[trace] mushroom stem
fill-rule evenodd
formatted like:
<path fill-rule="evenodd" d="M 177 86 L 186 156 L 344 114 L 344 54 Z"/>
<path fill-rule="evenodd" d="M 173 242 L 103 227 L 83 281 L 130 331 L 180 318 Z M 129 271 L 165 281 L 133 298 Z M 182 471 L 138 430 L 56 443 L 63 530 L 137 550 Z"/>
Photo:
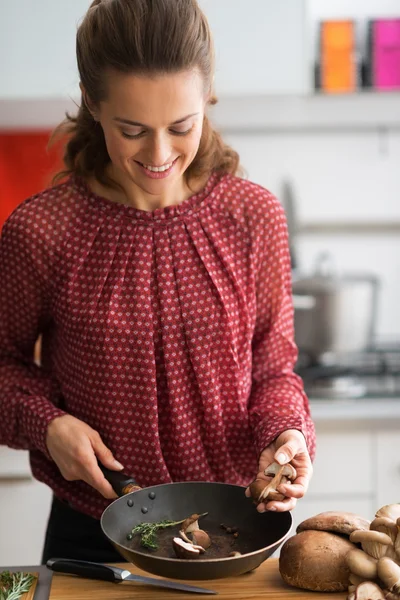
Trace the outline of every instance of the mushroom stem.
<path fill-rule="evenodd" d="M 400 566 L 395 563 L 394 561 L 387 557 L 383 557 L 378 561 L 377 568 L 377 574 L 379 578 L 388 589 L 396 594 L 400 594 Z"/>

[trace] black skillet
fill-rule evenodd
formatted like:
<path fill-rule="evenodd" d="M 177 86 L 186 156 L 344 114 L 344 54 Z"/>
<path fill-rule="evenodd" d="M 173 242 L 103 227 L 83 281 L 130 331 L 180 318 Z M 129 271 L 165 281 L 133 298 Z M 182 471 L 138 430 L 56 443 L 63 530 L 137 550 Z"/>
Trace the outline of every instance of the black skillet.
<path fill-rule="evenodd" d="M 239 575 L 255 569 L 277 549 L 289 534 L 292 526 L 291 512 L 271 512 L 259 513 L 250 499 L 245 496 L 243 487 L 229 484 L 204 482 L 182 482 L 158 485 L 141 489 L 133 479 L 119 472 L 111 471 L 101 467 L 106 478 L 120 497 L 111 503 L 102 514 L 101 525 L 103 532 L 122 556 L 129 562 L 146 571 L 163 577 L 192 580 L 215 579 Z M 164 520 L 180 521 L 195 513 L 209 513 L 199 521 L 200 528 L 208 532 L 213 544 L 200 559 L 187 560 L 177 559 L 172 546 L 173 537 L 178 536 L 179 526 L 159 530 L 157 536 L 158 550 L 148 550 L 140 545 L 140 537 L 136 534 L 130 541 L 127 537 L 135 525 L 145 522 L 158 522 Z M 226 526 L 237 531 L 237 536 L 227 531 Z M 229 557 L 230 552 L 241 552 L 239 556 Z"/>

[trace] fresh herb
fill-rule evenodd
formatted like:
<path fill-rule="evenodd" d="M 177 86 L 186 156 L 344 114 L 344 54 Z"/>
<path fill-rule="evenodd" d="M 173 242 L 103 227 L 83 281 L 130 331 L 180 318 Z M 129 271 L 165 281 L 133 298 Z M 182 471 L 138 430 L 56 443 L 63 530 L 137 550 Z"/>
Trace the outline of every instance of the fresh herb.
<path fill-rule="evenodd" d="M 132 535 L 139 534 L 141 537 L 141 545 L 149 549 L 155 550 L 159 547 L 156 542 L 156 538 L 158 530 L 177 525 L 184 523 L 184 519 L 180 521 L 175 521 L 166 520 L 156 523 L 142 523 L 136 526 L 132 530 Z"/>
<path fill-rule="evenodd" d="M 164 529 L 170 527 L 182 524 L 187 519 L 183 519 L 179 521 L 164 520 L 159 522 L 153 523 L 142 523 L 136 526 L 132 529 L 131 534 L 126 535 L 128 540 L 132 539 L 132 535 L 139 534 L 141 537 L 141 545 L 146 548 L 153 550 L 158 550 L 157 539 L 157 533 L 160 529 Z M 206 515 L 207 513 L 202 514 L 204 515 L 199 515 L 199 518 Z"/>
<path fill-rule="evenodd" d="M 25 593 L 29 591 L 35 579 L 34 575 L 27 573 L 20 572 L 12 573 L 8 571 L 4 571 L 0 573 L 0 600 L 18 600 Z"/>

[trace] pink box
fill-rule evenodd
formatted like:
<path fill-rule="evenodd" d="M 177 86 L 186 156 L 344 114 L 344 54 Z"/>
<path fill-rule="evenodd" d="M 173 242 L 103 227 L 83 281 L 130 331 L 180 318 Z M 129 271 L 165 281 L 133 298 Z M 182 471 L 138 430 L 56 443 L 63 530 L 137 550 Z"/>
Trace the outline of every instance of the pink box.
<path fill-rule="evenodd" d="M 376 20 L 373 25 L 374 29 L 373 40 L 374 49 L 373 56 L 374 88 L 382 90 L 400 89 L 400 18 L 398 19 L 388 19 Z"/>

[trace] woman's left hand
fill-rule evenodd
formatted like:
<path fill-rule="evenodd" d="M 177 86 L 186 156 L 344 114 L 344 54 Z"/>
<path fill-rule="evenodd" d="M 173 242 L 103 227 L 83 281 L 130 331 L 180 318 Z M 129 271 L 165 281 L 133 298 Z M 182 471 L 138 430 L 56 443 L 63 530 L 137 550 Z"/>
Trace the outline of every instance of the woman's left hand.
<path fill-rule="evenodd" d="M 259 472 L 256 478 L 261 478 L 270 481 L 271 478 L 264 475 L 264 471 L 271 463 L 276 462 L 282 465 L 290 462 L 296 470 L 297 474 L 295 481 L 290 484 L 278 486 L 277 491 L 283 494 L 286 498 L 282 501 L 272 501 L 258 504 L 257 509 L 260 513 L 266 510 L 281 512 L 291 510 L 295 507 L 297 500 L 305 495 L 313 472 L 313 468 L 304 436 L 299 430 L 287 430 L 282 433 L 261 453 L 259 461 Z M 250 497 L 249 487 L 246 490 L 246 496 Z"/>

